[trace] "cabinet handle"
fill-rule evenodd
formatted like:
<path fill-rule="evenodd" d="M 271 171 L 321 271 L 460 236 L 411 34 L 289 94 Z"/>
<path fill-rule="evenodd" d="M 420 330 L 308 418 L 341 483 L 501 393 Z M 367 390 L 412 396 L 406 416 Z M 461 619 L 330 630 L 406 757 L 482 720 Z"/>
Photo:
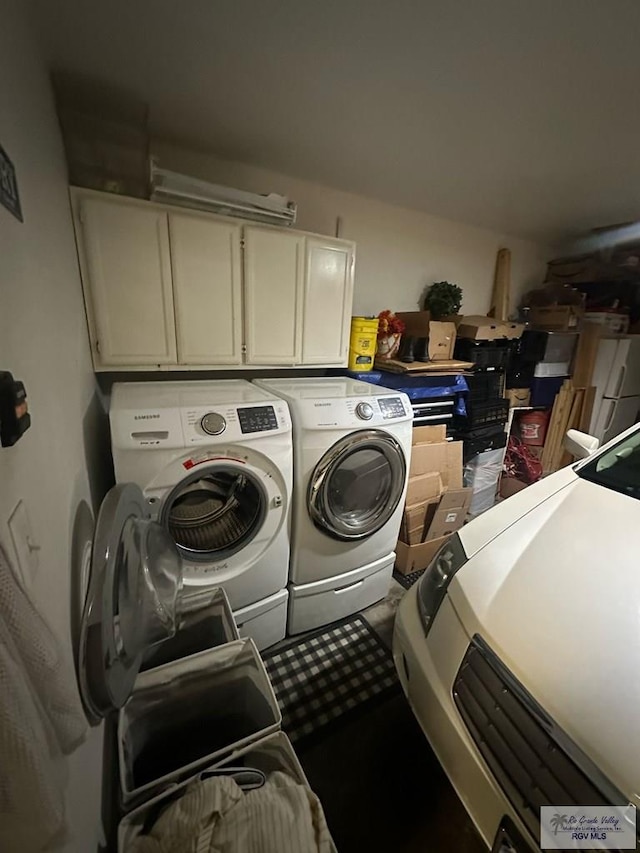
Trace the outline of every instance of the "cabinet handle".
<path fill-rule="evenodd" d="M 100 353 L 100 344 L 99 340 L 96 340 L 95 345 L 96 351 L 99 355 Z"/>

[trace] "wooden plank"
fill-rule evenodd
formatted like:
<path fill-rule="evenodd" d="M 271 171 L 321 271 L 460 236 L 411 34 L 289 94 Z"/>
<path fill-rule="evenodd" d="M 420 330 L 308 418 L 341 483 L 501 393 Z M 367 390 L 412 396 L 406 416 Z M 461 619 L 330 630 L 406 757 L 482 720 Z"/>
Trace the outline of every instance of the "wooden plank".
<path fill-rule="evenodd" d="M 554 402 L 547 439 L 543 452 L 542 464 L 544 473 L 550 473 L 556 470 L 555 465 L 559 455 L 559 448 L 562 443 L 573 400 L 573 388 L 571 380 L 565 380 Z"/>
<path fill-rule="evenodd" d="M 595 386 L 590 386 L 585 390 L 585 394 L 578 429 L 584 432 L 588 432 L 590 425 L 595 399 L 596 390 Z"/>
<path fill-rule="evenodd" d="M 545 470 L 549 468 L 550 459 L 553 455 L 555 440 L 558 429 L 558 425 L 561 418 L 561 413 L 564 407 L 567 390 L 567 382 L 565 382 L 558 393 L 555 398 L 544 448 L 543 455 Z"/>
<path fill-rule="evenodd" d="M 576 389 L 573 394 L 573 398 L 569 416 L 559 444 L 557 456 L 555 461 L 556 465 L 556 470 L 565 466 L 571 463 L 573 457 L 564 449 L 564 438 L 568 430 L 577 428 L 580 420 L 581 413 L 585 390 L 583 389 Z"/>
<path fill-rule="evenodd" d="M 404 363 L 395 359 L 383 360 L 385 359 L 375 359 L 374 364 L 375 368 L 388 371 L 388 372 L 405 374 L 436 373 L 445 374 L 458 373 L 464 370 L 468 370 L 474 367 L 474 363 L 457 360 L 438 360 L 427 362 L 420 362 Z"/>
<path fill-rule="evenodd" d="M 509 313 L 509 306 L 511 275 L 511 250 L 504 248 L 499 250 L 497 254 L 491 305 L 488 315 L 499 320 L 507 320 Z"/>
<path fill-rule="evenodd" d="M 563 404 L 564 391 L 562 386 L 555 398 L 545 440 L 541 462 L 545 473 L 549 470 L 550 464 L 550 460 L 553 454 L 553 448 L 558 421 L 560 414 L 560 410 Z"/>
<path fill-rule="evenodd" d="M 592 383 L 593 373 L 603 326 L 595 323 L 584 322 L 581 329 L 574 357 L 572 376 L 575 388 L 589 388 Z"/>

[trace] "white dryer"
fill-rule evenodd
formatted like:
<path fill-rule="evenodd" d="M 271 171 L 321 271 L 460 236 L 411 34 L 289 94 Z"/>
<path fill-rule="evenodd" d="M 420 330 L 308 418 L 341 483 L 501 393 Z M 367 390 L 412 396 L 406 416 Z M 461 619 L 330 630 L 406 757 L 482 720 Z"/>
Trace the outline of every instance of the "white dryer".
<path fill-rule="evenodd" d="M 141 487 L 152 518 L 166 527 L 179 549 L 183 562 L 184 587 L 222 586 L 227 594 L 241 633 L 252 637 L 261 649 L 285 636 L 292 480 L 292 432 L 288 405 L 281 399 L 243 380 L 216 381 L 154 382 L 115 383 L 109 411 L 116 482 L 132 482 Z"/>
<path fill-rule="evenodd" d="M 337 377 L 332 378 L 278 379 L 254 380 L 256 385 L 280 396 L 289 403 L 294 429 L 294 502 L 292 526 L 288 633 L 298 633 L 330 622 L 368 606 L 386 595 L 391 577 L 408 478 L 412 436 L 412 408 L 406 395 L 368 383 Z"/>

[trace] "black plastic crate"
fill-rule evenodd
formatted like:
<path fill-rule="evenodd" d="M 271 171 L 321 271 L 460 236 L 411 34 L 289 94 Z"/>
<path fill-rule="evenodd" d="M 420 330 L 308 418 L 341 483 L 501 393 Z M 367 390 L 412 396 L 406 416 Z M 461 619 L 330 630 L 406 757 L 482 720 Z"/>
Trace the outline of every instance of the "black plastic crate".
<path fill-rule="evenodd" d="M 481 371 L 477 371 L 465 377 L 469 390 L 467 399 L 471 401 L 478 402 L 490 401 L 502 398 L 504 395 L 504 375 L 503 371 L 493 371 L 487 372 Z"/>
<path fill-rule="evenodd" d="M 476 370 L 504 370 L 508 366 L 510 351 L 508 346 L 493 342 L 478 341 L 460 338 L 456 340 L 455 349 L 455 357 L 460 360 L 472 362 Z"/>
<path fill-rule="evenodd" d="M 505 447 L 507 442 L 507 436 L 503 425 L 487 430 L 481 430 L 473 431 L 467 435 L 461 434 L 457 434 L 455 438 L 463 440 L 463 462 L 467 462 L 468 460 L 482 452 L 499 449 Z"/>
<path fill-rule="evenodd" d="M 484 402 L 478 402 L 468 399 L 466 403 L 467 412 L 466 417 L 462 416 L 457 416 L 455 423 L 456 429 L 463 430 L 472 430 L 482 426 L 486 426 L 498 424 L 503 424 L 508 420 L 509 402 L 507 399 L 500 399 Z"/>

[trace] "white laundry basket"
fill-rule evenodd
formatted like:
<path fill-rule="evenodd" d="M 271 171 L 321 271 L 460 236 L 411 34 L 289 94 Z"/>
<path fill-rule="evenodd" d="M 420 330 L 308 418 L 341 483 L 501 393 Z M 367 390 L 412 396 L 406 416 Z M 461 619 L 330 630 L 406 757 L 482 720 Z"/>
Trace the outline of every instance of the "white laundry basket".
<path fill-rule="evenodd" d="M 259 740 L 248 746 L 233 753 L 224 760 L 202 770 L 197 774 L 157 796 L 128 814 L 121 820 L 118 829 L 118 853 L 126 853 L 130 846 L 140 835 L 153 811 L 159 812 L 163 807 L 178 798 L 189 784 L 200 778 L 207 770 L 228 767 L 245 767 L 260 770 L 267 775 L 276 771 L 284 772 L 301 785 L 310 786 L 298 759 L 288 738 L 283 732 L 277 732 Z"/>
<path fill-rule="evenodd" d="M 125 808 L 131 808 L 192 775 L 200 768 L 211 765 L 252 742 L 280 729 L 282 717 L 269 679 L 253 640 L 243 639 L 143 672 L 138 676 L 131 696 L 119 712 L 117 737 L 121 796 Z"/>
<path fill-rule="evenodd" d="M 226 592 L 221 587 L 192 592 L 183 591 L 180 597 L 180 623 L 174 636 L 148 649 L 143 659 L 140 671 L 145 671 L 239 639 L 239 634 Z"/>

